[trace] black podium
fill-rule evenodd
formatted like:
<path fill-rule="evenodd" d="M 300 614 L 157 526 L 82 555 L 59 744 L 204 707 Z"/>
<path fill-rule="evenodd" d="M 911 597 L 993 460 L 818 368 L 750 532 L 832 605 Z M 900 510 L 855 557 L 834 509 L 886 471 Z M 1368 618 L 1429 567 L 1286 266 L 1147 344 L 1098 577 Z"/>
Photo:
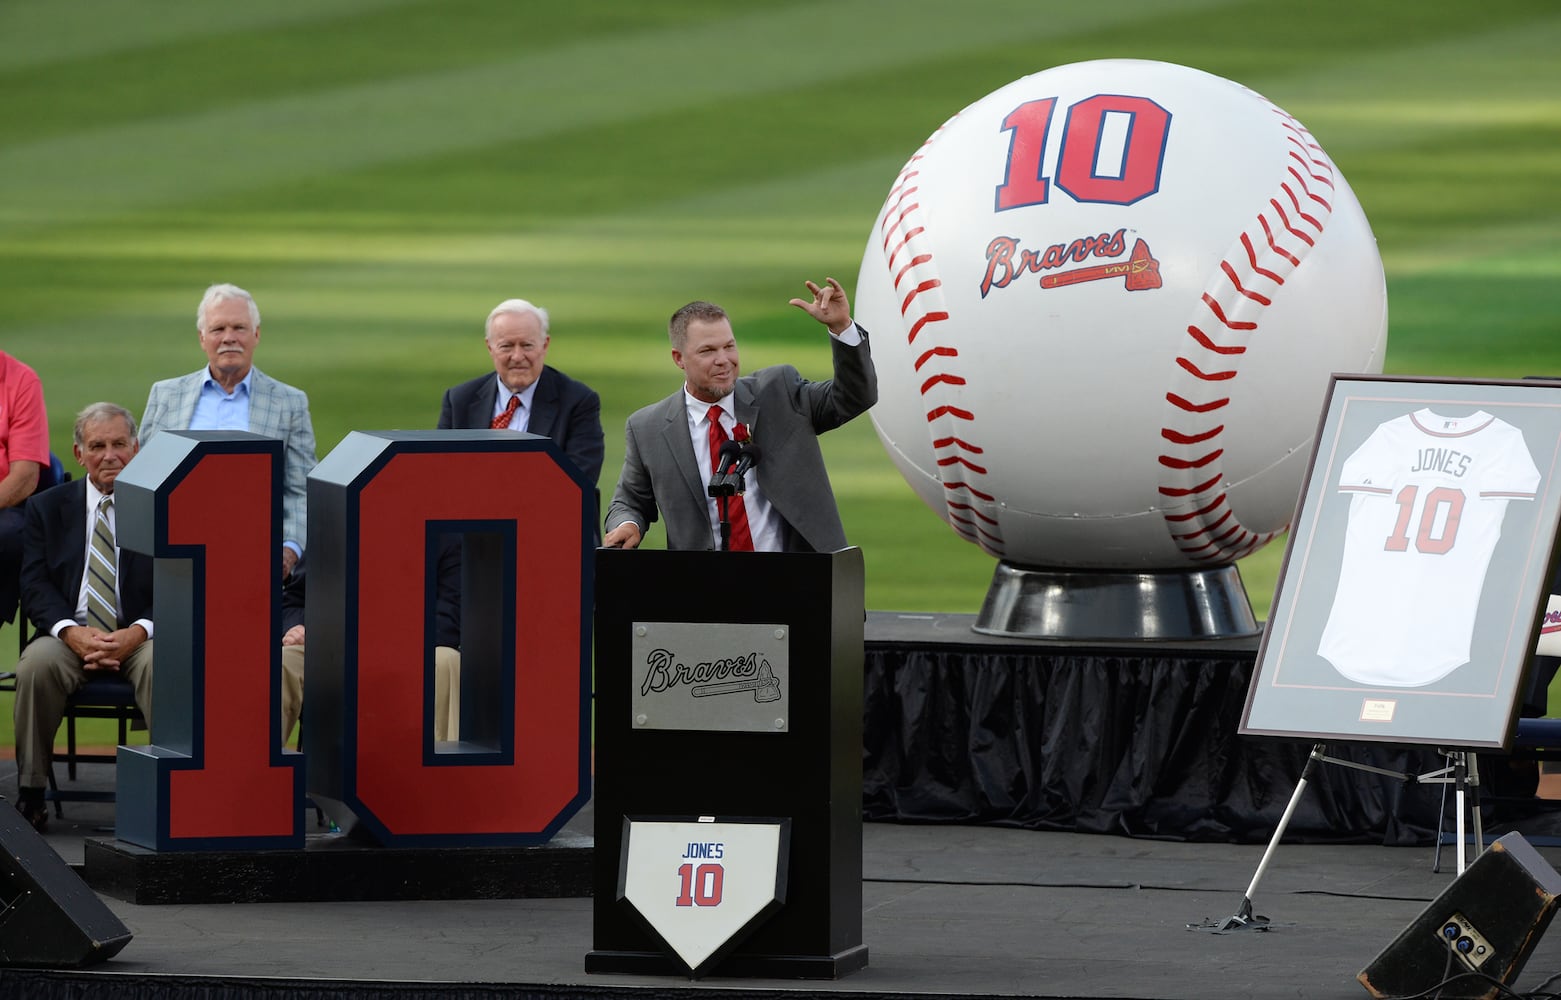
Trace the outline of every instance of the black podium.
<path fill-rule="evenodd" d="M 784 822 L 776 901 L 714 954 L 705 969 L 718 975 L 776 978 L 836 978 L 866 966 L 868 953 L 862 941 L 862 734 L 864 583 L 861 551 L 853 548 L 831 553 L 747 553 L 598 550 L 596 568 L 596 724 L 594 948 L 584 959 L 587 973 L 682 974 L 691 971 L 623 891 L 628 876 L 631 823 L 669 818 L 740 823 L 759 817 Z M 678 858 L 656 861 L 650 882 L 659 903 L 679 895 Z M 688 903 L 686 880 L 678 906 Z"/>

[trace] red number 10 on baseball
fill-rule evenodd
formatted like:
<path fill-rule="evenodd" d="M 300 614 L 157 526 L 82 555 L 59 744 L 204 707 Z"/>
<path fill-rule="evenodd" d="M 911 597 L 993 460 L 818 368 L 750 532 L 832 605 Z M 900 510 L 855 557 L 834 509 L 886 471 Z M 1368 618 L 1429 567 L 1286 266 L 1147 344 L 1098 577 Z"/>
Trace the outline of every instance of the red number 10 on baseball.
<path fill-rule="evenodd" d="M 1078 102 L 1067 108 L 1066 125 L 1059 145 L 1056 184 L 1076 201 L 1102 204 L 1131 205 L 1158 190 L 1171 118 L 1170 113 L 1149 98 L 1101 94 Z M 1047 137 L 1056 106 L 1055 96 L 1024 102 L 1003 119 L 1002 129 L 1012 133 L 1004 181 L 996 190 L 997 211 L 1047 203 L 1050 189 L 1044 171 Z"/>

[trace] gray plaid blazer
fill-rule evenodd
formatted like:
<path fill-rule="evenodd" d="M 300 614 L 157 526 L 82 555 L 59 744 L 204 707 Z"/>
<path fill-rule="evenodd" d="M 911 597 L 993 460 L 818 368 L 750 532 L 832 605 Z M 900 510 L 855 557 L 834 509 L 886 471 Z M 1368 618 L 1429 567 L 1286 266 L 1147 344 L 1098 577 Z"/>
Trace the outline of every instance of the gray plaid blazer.
<path fill-rule="evenodd" d="M 315 440 L 306 393 L 266 375 L 257 367 L 253 367 L 250 380 L 249 431 L 284 441 L 283 538 L 306 548 L 306 487 L 308 474 L 316 464 Z M 189 429 L 207 371 L 204 367 L 187 375 L 159 381 L 153 384 L 141 419 L 140 440 L 144 444 L 160 429 Z"/>

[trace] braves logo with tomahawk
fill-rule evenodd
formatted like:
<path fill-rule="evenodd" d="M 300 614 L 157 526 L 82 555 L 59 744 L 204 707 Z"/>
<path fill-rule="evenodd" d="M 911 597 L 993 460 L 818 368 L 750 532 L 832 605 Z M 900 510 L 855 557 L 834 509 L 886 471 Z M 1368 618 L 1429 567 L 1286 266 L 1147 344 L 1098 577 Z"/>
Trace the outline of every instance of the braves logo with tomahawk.
<path fill-rule="evenodd" d="M 1436 682 L 1469 660 L 1471 639 L 1486 574 L 1510 500 L 1533 500 L 1541 477 L 1519 428 L 1484 412 L 1448 418 L 1423 409 L 1383 422 L 1343 463 L 1337 490 L 1352 497 L 1337 591 L 1317 652 L 1347 678 L 1360 684 L 1415 688 Z"/>

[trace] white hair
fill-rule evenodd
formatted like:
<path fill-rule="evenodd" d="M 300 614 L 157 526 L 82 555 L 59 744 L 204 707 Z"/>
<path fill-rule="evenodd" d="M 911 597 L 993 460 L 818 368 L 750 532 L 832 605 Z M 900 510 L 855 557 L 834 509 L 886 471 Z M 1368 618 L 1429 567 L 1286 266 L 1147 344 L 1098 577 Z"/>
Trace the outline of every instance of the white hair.
<path fill-rule="evenodd" d="M 538 321 L 543 335 L 547 337 L 549 330 L 549 316 L 546 310 L 524 299 L 512 298 L 502 302 L 490 312 L 485 322 L 485 339 L 491 338 L 491 328 L 493 320 L 498 316 L 504 313 L 534 316 Z"/>
<path fill-rule="evenodd" d="M 258 306 L 249 292 L 231 283 L 217 283 L 207 288 L 197 309 L 197 330 L 204 332 L 205 313 L 209 307 L 225 300 L 238 299 L 247 303 L 251 327 L 258 329 L 261 322 Z"/>

